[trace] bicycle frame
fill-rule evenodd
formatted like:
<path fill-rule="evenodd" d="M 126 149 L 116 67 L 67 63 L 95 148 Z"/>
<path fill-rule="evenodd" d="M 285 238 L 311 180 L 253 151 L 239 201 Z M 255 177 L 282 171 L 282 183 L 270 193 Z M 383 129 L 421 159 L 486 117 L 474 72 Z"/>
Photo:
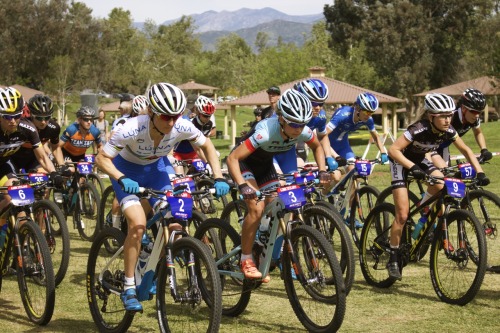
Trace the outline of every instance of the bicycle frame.
<path fill-rule="evenodd" d="M 271 267 L 272 256 L 280 228 L 283 232 L 287 251 L 291 254 L 292 262 L 292 267 L 295 267 L 297 277 L 301 283 L 306 283 L 306 280 L 302 272 L 300 265 L 296 259 L 291 242 L 291 228 L 293 224 L 302 222 L 285 223 L 285 207 L 284 203 L 279 197 L 275 197 L 270 203 L 266 205 L 262 215 L 261 223 L 266 216 L 270 216 L 269 227 L 269 233 L 263 246 L 262 256 L 264 260 L 259 261 L 259 270 L 264 277 L 269 273 L 270 265 Z M 220 267 L 227 261 L 236 256 L 241 250 L 241 244 L 233 249 L 216 261 L 216 265 Z M 242 272 L 235 272 L 228 270 L 223 270 L 219 269 L 219 274 L 242 280 L 244 280 L 244 276 Z"/>

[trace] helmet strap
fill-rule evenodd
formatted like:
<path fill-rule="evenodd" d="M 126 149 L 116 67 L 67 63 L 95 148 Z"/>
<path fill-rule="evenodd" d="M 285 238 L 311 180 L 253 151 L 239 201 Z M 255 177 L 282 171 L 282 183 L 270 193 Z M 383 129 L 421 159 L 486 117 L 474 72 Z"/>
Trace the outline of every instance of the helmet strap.
<path fill-rule="evenodd" d="M 282 132 L 287 139 L 284 142 L 284 143 L 288 143 L 291 138 L 292 140 L 292 137 L 288 136 L 285 132 L 284 127 L 281 121 L 280 123 L 280 127 Z"/>
<path fill-rule="evenodd" d="M 166 135 L 166 134 L 162 132 L 155 126 L 154 121 L 155 113 L 152 113 L 152 117 L 151 115 L 150 119 L 154 129 L 159 133 L 162 135 Z"/>

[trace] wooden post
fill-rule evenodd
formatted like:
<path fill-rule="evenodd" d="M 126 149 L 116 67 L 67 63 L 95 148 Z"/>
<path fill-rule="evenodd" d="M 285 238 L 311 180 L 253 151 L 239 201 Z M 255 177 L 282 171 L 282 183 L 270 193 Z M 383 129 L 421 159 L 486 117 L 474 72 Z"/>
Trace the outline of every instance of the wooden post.
<path fill-rule="evenodd" d="M 231 105 L 231 120 L 230 118 L 231 124 L 231 143 L 229 147 L 229 149 L 233 149 L 235 147 L 236 141 L 235 143 L 236 133 L 236 126 L 237 128 L 236 119 L 236 105 Z"/>
<path fill-rule="evenodd" d="M 398 123 L 397 111 L 396 104 L 392 104 L 392 133 L 394 138 L 396 138 L 397 137 Z"/>

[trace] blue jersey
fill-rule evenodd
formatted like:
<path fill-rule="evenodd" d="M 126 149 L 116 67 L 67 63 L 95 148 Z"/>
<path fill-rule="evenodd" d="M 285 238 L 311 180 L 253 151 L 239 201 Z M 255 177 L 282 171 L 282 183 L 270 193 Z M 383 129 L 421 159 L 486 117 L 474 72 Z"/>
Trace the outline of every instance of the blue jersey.
<path fill-rule="evenodd" d="M 353 132 L 365 126 L 371 131 L 375 131 L 375 127 L 373 119 L 371 117 L 365 122 L 358 121 L 356 124 L 353 120 L 354 114 L 354 108 L 351 106 L 344 106 L 336 111 L 327 125 L 328 130 L 329 129 L 333 131 L 329 134 L 330 141 L 333 146 L 334 141 L 342 141 L 348 133 Z"/>
<path fill-rule="evenodd" d="M 320 111 L 318 116 L 312 118 L 307 125 L 311 130 L 316 130 L 318 135 L 319 134 L 326 134 L 326 127 L 327 119 L 326 112 L 322 109 Z"/>

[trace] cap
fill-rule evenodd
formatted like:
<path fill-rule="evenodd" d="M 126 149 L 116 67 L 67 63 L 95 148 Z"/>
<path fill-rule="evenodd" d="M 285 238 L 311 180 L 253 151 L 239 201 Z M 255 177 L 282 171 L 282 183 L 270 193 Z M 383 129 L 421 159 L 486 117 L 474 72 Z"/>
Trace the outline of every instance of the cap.
<path fill-rule="evenodd" d="M 281 95 L 281 91 L 279 87 L 275 86 L 273 86 L 269 87 L 266 91 L 268 94 L 272 93 L 276 94 Z"/>
<path fill-rule="evenodd" d="M 122 93 L 124 94 L 120 94 L 120 104 L 121 102 L 132 101 L 134 97 L 134 95 L 126 93 Z"/>

